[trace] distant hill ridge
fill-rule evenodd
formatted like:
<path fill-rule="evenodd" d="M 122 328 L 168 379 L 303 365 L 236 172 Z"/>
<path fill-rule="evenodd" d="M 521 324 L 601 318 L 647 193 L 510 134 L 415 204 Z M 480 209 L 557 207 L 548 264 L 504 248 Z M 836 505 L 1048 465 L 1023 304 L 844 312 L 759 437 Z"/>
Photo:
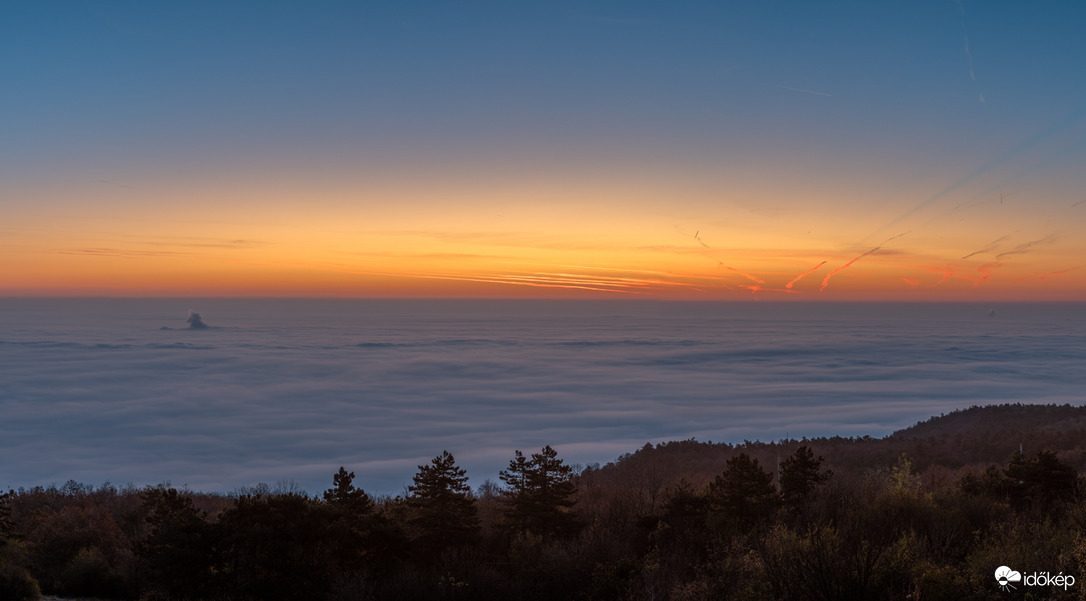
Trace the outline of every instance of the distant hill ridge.
<path fill-rule="evenodd" d="M 768 471 L 775 471 L 777 458 L 785 458 L 802 445 L 809 446 L 815 454 L 824 458 L 827 467 L 842 475 L 859 476 L 866 472 L 892 466 L 904 452 L 918 473 L 942 472 L 944 478 L 964 468 L 983 468 L 989 465 L 1005 466 L 1019 448 L 1029 457 L 1042 450 L 1051 450 L 1082 473 L 1086 473 L 1086 406 L 1060 405 L 1004 404 L 972 407 L 931 418 L 882 438 L 840 436 L 782 440 L 773 442 L 747 441 L 738 445 L 687 440 L 645 445 L 635 453 L 629 453 L 604 466 L 586 471 L 581 477 L 582 482 L 621 483 L 633 488 L 653 491 L 651 496 L 683 479 L 695 484 L 705 484 L 721 473 L 727 460 L 742 452 L 754 457 Z"/>
<path fill-rule="evenodd" d="M 1004 404 L 985 406 L 975 406 L 934 417 L 893 433 L 889 438 L 929 438 L 947 436 L 1004 433 L 1019 435 L 1037 432 L 1062 432 L 1086 429 L 1086 406 L 1056 405 Z"/>

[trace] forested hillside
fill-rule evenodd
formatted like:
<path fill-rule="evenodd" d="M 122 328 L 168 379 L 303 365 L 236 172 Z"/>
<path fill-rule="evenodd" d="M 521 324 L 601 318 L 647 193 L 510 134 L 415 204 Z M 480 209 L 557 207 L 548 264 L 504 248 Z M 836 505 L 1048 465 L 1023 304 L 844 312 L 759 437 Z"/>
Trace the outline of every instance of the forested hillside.
<path fill-rule="evenodd" d="M 45 593 L 113 599 L 297 600 L 432 599 L 653 601 L 817 599 L 1006 599 L 992 575 L 1001 566 L 1070 577 L 1074 585 L 1029 587 L 1028 598 L 1083 598 L 1086 575 L 1086 510 L 1081 472 L 1085 442 L 1082 407 L 1008 405 L 972 408 L 931 419 L 882 439 L 836 437 L 734 445 L 681 441 L 646 446 L 607 465 L 574 470 L 552 448 L 514 453 L 498 484 L 489 482 L 472 491 L 467 475 L 448 451 L 419 467 L 405 496 L 373 498 L 347 466 L 329 472 L 329 488 L 319 494 L 262 486 L 226 494 L 180 491 L 165 485 L 144 488 L 79 485 L 14 490 L 0 496 L 0 599 L 18 601 Z"/>
<path fill-rule="evenodd" d="M 991 464 L 1005 464 L 1020 449 L 1027 455 L 1043 450 L 1054 451 L 1060 459 L 1081 472 L 1086 470 L 1086 406 L 1008 404 L 970 408 L 931 418 L 884 438 L 860 437 L 828 437 L 793 439 L 770 442 L 747 442 L 737 445 L 686 440 L 645 446 L 606 465 L 583 473 L 582 480 L 631 487 L 650 500 L 683 478 L 695 484 L 706 484 L 718 474 L 725 461 L 741 452 L 752 456 L 768 469 L 774 469 L 779 457 L 786 457 L 801 446 L 806 446 L 825 459 L 825 465 L 840 475 L 860 476 L 871 470 L 886 469 L 904 453 L 909 457 L 913 469 L 933 484 L 942 484 L 945 479 L 962 470 L 982 470 Z"/>

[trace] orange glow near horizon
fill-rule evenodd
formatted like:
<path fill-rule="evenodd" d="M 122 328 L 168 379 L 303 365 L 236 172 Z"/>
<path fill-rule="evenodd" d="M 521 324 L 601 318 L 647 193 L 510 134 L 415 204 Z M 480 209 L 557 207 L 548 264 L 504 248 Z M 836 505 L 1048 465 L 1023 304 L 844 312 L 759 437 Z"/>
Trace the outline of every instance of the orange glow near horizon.
<path fill-rule="evenodd" d="M 811 250 L 784 251 L 740 246 L 713 250 L 673 240 L 647 247 L 614 240 L 593 248 L 591 237 L 532 238 L 518 234 L 482 233 L 373 232 L 353 245 L 343 238 L 277 240 L 271 235 L 258 236 L 265 241 L 249 245 L 241 239 L 204 242 L 134 241 L 80 245 L 77 239 L 14 252 L 3 282 L 6 295 L 233 296 L 424 297 L 635 297 L 718 300 L 733 298 L 849 299 L 952 300 L 987 299 L 1081 299 L 1086 271 L 1073 262 L 1046 262 L 1028 257 L 949 261 L 932 253 Z"/>
<path fill-rule="evenodd" d="M 588 297 L 741 300 L 895 299 L 899 300 L 1086 299 L 1086 263 L 1080 241 L 1028 216 L 1027 208 L 1006 204 L 963 225 L 956 212 L 939 207 L 871 241 L 872 234 L 904 212 L 910 199 L 892 195 L 896 209 L 862 209 L 862 198 L 844 198 L 831 186 L 817 198 L 800 184 L 779 184 L 766 191 L 751 181 L 722 197 L 713 178 L 699 183 L 649 180 L 610 187 L 600 181 L 567 179 L 560 185 L 498 181 L 489 186 L 444 180 L 429 186 L 347 182 L 303 191 L 302 183 L 275 182 L 249 187 L 228 180 L 164 192 L 153 191 L 168 186 L 143 183 L 127 187 L 99 184 L 34 192 L 41 210 L 22 210 L 0 248 L 5 257 L 0 295 L 417 297 Z M 828 205 L 847 208 L 849 220 L 819 209 Z M 1064 208 L 1068 220 L 1083 221 L 1086 210 Z M 854 194 L 874 193 L 853 182 Z M 780 200 L 766 199 L 767 191 L 780 193 Z"/>

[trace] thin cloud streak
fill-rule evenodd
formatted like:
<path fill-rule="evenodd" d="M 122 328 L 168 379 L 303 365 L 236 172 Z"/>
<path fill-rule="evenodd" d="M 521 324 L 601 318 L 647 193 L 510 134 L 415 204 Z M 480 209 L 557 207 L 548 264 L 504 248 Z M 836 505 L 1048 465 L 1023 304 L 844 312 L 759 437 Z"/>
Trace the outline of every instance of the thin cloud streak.
<path fill-rule="evenodd" d="M 794 284 L 806 276 L 815 271 L 828 262 L 824 259 L 823 261 L 811 268 L 797 276 L 792 280 L 785 285 L 785 289 L 791 290 Z"/>
<path fill-rule="evenodd" d="M 652 270 L 634 269 L 613 267 L 593 266 L 566 264 L 534 263 L 521 262 L 511 263 L 511 264 L 566 268 L 603 271 L 639 273 L 648 274 L 669 276 L 674 274 L 670 272 Z"/>
<path fill-rule="evenodd" d="M 97 179 L 96 181 L 103 184 L 115 186 L 138 191 L 145 191 L 144 189 L 132 186 L 117 182 L 106 180 L 101 179 Z"/>
<path fill-rule="evenodd" d="M 798 92 L 815 95 L 830 97 L 833 94 L 807 89 L 797 88 L 778 85 L 770 84 L 774 87 L 786 90 Z"/>
<path fill-rule="evenodd" d="M 414 274 L 384 274 L 411 278 L 434 279 L 456 281 L 465 281 L 551 288 L 579 289 L 591 291 L 636 294 L 642 294 L 642 291 L 625 289 L 603 283 L 592 286 L 572 284 L 562 284 L 543 280 L 535 281 L 529 277 L 518 278 L 509 276 L 461 275 Z"/>
<path fill-rule="evenodd" d="M 108 257 L 133 258 L 134 257 L 164 257 L 190 255 L 193 253 L 177 251 L 160 251 L 138 250 L 131 250 L 111 248 L 86 248 L 88 249 L 43 251 L 52 254 L 81 255 Z"/>
<path fill-rule="evenodd" d="M 774 293 L 793 294 L 799 294 L 799 292 L 788 288 L 767 288 L 758 284 L 743 284 L 738 286 L 740 288 L 744 288 L 750 291 L 753 297 L 758 300 L 757 293 L 764 292 Z"/>
<path fill-rule="evenodd" d="M 950 265 L 943 267 L 921 266 L 914 266 L 911 268 L 933 272 L 942 273 L 942 277 L 935 282 L 926 286 L 926 288 L 933 288 L 937 287 L 951 279 L 955 279 L 964 280 L 972 283 L 974 288 L 979 287 L 980 284 L 990 279 L 992 270 L 1002 267 L 1004 264 L 997 262 L 993 262 L 979 265 L 975 270 L 978 275 L 969 275 L 957 272 Z M 907 280 L 912 284 L 916 280 Z M 915 285 L 919 286 L 918 281 Z"/>
<path fill-rule="evenodd" d="M 841 271 L 847 268 L 859 260 L 863 258 L 879 251 L 888 243 L 893 240 L 905 235 L 908 231 L 891 237 L 886 240 L 881 244 L 865 252 L 830 272 L 824 279 L 819 290 L 820 293 L 827 287 L 832 277 Z"/>
<path fill-rule="evenodd" d="M 1032 252 L 1034 246 L 1054 244 L 1059 238 L 1054 234 L 1049 234 L 1043 238 L 1023 243 L 1016 246 L 1010 250 L 997 254 L 995 258 L 999 259 L 1005 256 L 1025 254 Z"/>
<path fill-rule="evenodd" d="M 999 244 L 1009 239 L 1011 235 L 1005 235 L 991 242 L 984 247 L 978 250 L 961 257 L 962 260 L 967 259 L 978 254 L 987 253 L 991 252 L 998 248 Z"/>
<path fill-rule="evenodd" d="M 927 287 L 932 288 L 937 287 L 948 280 L 953 276 L 953 272 L 949 266 L 947 266 L 942 278 Z"/>
<path fill-rule="evenodd" d="M 1079 269 L 1083 266 L 1074 267 L 1057 271 L 1051 272 L 1019 278 L 1021 280 L 1032 280 L 1043 281 L 1049 278 L 1059 276 Z"/>
<path fill-rule="evenodd" d="M 1064 117 L 1052 123 L 997 157 L 966 174 L 888 222 L 871 233 L 861 243 L 882 233 L 889 228 L 894 227 L 925 208 L 949 195 L 953 192 L 982 175 L 1016 157 L 1057 133 L 1064 131 L 1071 125 L 1086 116 L 1086 103 Z"/>
<path fill-rule="evenodd" d="M 707 248 L 713 248 L 707 244 L 699 237 L 700 231 L 699 229 L 699 231 L 695 233 L 694 237 L 699 243 L 702 247 Z"/>
<path fill-rule="evenodd" d="M 977 268 L 977 272 L 982 275 L 974 279 L 974 288 L 979 287 L 980 284 L 986 281 L 990 278 L 992 270 L 1002 267 L 1002 263 L 988 263 Z"/>
<path fill-rule="evenodd" d="M 723 266 L 728 270 L 732 271 L 746 278 L 759 284 L 764 285 L 766 282 L 762 279 L 729 266 Z"/>
<path fill-rule="evenodd" d="M 965 14 L 964 6 L 960 0 L 955 0 L 958 6 L 962 33 L 964 45 L 964 51 L 967 58 L 968 70 L 969 77 L 972 82 L 977 83 L 977 79 L 974 68 L 974 63 L 969 43 L 969 39 L 966 27 Z M 978 102 L 985 103 L 983 91 L 978 89 Z"/>
<path fill-rule="evenodd" d="M 703 292 L 696 281 L 718 282 L 720 277 L 672 274 L 667 272 L 605 268 L 585 268 L 633 273 L 642 273 L 667 276 L 673 279 L 608 276 L 555 272 L 529 272 L 495 273 L 491 272 L 469 273 L 451 273 L 445 274 L 428 272 L 420 273 L 381 271 L 370 270 L 347 264 L 278 262 L 277 265 L 316 271 L 385 277 L 431 279 L 455 281 L 473 281 L 485 283 L 578 289 L 597 291 L 634 293 L 680 289 Z M 520 265 L 543 265 L 562 267 L 557 265 L 530 263 L 512 263 Z"/>

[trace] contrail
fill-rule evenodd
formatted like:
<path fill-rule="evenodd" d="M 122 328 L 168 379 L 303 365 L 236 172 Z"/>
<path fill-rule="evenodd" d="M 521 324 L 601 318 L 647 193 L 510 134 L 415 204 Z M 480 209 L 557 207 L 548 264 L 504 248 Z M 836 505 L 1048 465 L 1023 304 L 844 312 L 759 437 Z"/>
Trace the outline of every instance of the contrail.
<path fill-rule="evenodd" d="M 1071 205 L 1070 208 L 1073 208 L 1083 204 L 1086 203 L 1086 200 L 1081 200 Z"/>
<path fill-rule="evenodd" d="M 474 274 L 456 273 L 448 274 L 426 273 L 397 273 L 367 270 L 344 264 L 316 264 L 289 262 L 278 262 L 274 265 L 287 264 L 313 270 L 362 275 L 464 281 L 473 281 L 514 285 L 565 288 L 580 288 L 590 290 L 642 294 L 646 291 L 681 290 L 705 292 L 694 279 L 719 284 L 719 276 L 683 275 L 665 272 L 618 268 L 532 263 L 512 263 L 522 265 L 540 265 L 591 270 L 610 270 L 623 272 L 653 274 L 664 277 L 652 278 L 643 278 L 612 276 L 599 276 L 552 272 L 479 273 Z"/>
<path fill-rule="evenodd" d="M 771 84 L 774 87 L 787 90 L 816 95 L 831 97 L 833 94 L 813 90 L 790 87 Z"/>
<path fill-rule="evenodd" d="M 1083 266 L 1077 266 L 1075 267 L 1053 272 L 1031 276 L 1026 276 L 1018 279 L 1020 280 L 1031 279 L 1035 279 L 1039 281 L 1042 281 L 1049 277 L 1060 275 L 1076 270 L 1081 268 Z"/>
<path fill-rule="evenodd" d="M 936 287 L 949 279 L 953 274 L 953 273 L 949 266 L 947 266 L 946 270 L 943 276 L 940 280 L 933 284 L 928 287 L 932 288 Z"/>
<path fill-rule="evenodd" d="M 751 293 L 757 300 L 757 292 L 777 292 L 789 294 L 798 294 L 798 292 L 790 289 L 770 288 L 764 288 L 763 286 L 756 284 L 749 285 L 740 285 L 737 287 L 749 289 Z"/>
<path fill-rule="evenodd" d="M 822 292 L 827 286 L 831 278 L 837 273 L 850 266 L 857 261 L 879 250 L 889 242 L 904 235 L 909 232 L 906 232 L 889 238 L 881 244 L 873 248 L 854 258 L 845 264 L 835 269 L 825 277 L 820 288 L 819 292 Z"/>
<path fill-rule="evenodd" d="M 1030 252 L 1028 249 L 1034 245 L 1051 243 L 1056 241 L 1057 237 L 1051 234 L 1044 238 L 1020 244 L 1012 249 L 996 255 L 997 259 L 1010 255 L 1023 254 Z"/>
<path fill-rule="evenodd" d="M 983 278 L 955 273 L 949 265 L 944 268 L 921 266 L 916 266 L 913 268 L 922 269 L 928 271 L 942 271 L 943 275 L 939 280 L 932 284 L 925 286 L 928 288 L 935 288 L 952 278 L 962 279 L 974 282 L 974 287 L 978 284 L 978 280 L 982 281 L 988 278 Z M 1001 263 L 989 263 L 978 268 L 978 272 L 985 273 L 992 268 L 1001 266 Z M 902 278 L 912 285 L 919 286 L 919 281 Z"/>
<path fill-rule="evenodd" d="M 733 271 L 759 284 L 765 284 L 765 281 L 757 277 L 728 266 L 725 266 L 726 269 Z"/>
<path fill-rule="evenodd" d="M 106 180 L 98 179 L 97 182 L 109 185 L 112 185 L 134 190 L 143 191 L 142 189 L 117 182 L 110 181 Z"/>
<path fill-rule="evenodd" d="M 567 268 L 591 270 L 639 273 L 669 276 L 675 275 L 670 272 L 612 267 L 590 266 L 563 264 L 528 262 L 506 261 L 502 264 L 521 265 Z M 716 279 L 705 276 L 705 279 Z"/>
<path fill-rule="evenodd" d="M 967 59 L 969 76 L 971 81 L 977 82 L 977 78 L 975 74 L 973 60 L 969 45 L 969 41 L 966 28 L 964 7 L 960 0 L 956 0 L 959 10 L 961 26 L 964 44 L 964 49 Z M 983 91 L 979 89 L 978 94 L 978 98 L 981 103 L 985 102 Z"/>
<path fill-rule="evenodd" d="M 860 244 L 890 228 L 895 226 L 935 202 L 945 197 L 959 188 L 1013 158 L 1025 152 L 1056 133 L 1065 129 L 1086 115 L 1086 103 L 1075 111 L 1053 123 L 1036 134 L 1007 151 L 995 159 L 979 167 L 937 192 L 868 235 Z"/>
<path fill-rule="evenodd" d="M 961 259 L 967 259 L 975 255 L 992 251 L 998 246 L 998 244 L 1006 240 L 1011 236 L 1005 235 L 990 243 L 981 249 L 968 254 L 962 257 Z"/>
<path fill-rule="evenodd" d="M 964 48 L 968 63 L 970 79 L 975 82 L 976 78 L 973 66 L 973 62 L 969 46 L 968 36 L 963 33 L 964 43 Z M 964 24 L 963 27 L 964 30 Z"/>
<path fill-rule="evenodd" d="M 1020 191 L 1020 189 L 1004 193 L 999 185 L 999 195 L 995 196 L 966 205 L 958 205 L 943 213 L 934 216 L 922 224 L 922 226 L 928 225 L 944 217 L 952 215 L 989 203 L 994 202 L 997 198 L 1002 205 L 1005 199 L 1010 197 Z"/>
<path fill-rule="evenodd" d="M 989 263 L 978 267 L 977 272 L 983 275 L 981 277 L 974 279 L 974 288 L 979 287 L 979 284 L 989 279 L 991 274 L 991 270 L 1001 267 L 1002 263 Z"/>
<path fill-rule="evenodd" d="M 511 279 L 500 276 L 490 276 L 484 275 L 480 276 L 438 275 L 410 274 L 392 274 L 407 277 L 430 279 L 437 279 L 461 281 L 469 281 L 538 287 L 579 289 L 595 291 L 634 294 L 642 294 L 642 292 L 617 288 L 610 288 L 593 286 L 526 281 Z"/>
<path fill-rule="evenodd" d="M 501 277 L 540 280 L 550 280 L 577 283 L 587 283 L 595 285 L 608 286 L 645 287 L 651 288 L 674 287 L 694 288 L 690 284 L 662 279 L 633 278 L 610 276 L 589 276 L 565 273 L 538 272 L 531 274 L 510 274 Z"/>
<path fill-rule="evenodd" d="M 818 269 L 828 261 L 824 260 L 822 262 L 799 275 L 785 285 L 785 289 L 791 290 L 794 284 L 807 275 L 808 275 Z"/>

